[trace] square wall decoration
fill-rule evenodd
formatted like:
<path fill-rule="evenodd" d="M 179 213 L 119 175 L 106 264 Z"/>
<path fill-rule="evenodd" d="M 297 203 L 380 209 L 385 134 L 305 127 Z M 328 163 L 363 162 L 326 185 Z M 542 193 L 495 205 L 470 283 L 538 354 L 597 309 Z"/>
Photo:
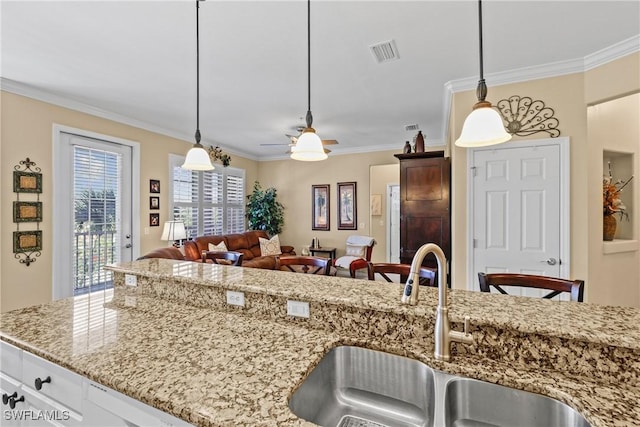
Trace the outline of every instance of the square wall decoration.
<path fill-rule="evenodd" d="M 33 202 L 13 201 L 13 222 L 17 223 L 28 222 L 42 222 L 42 202 L 37 201 Z"/>
<path fill-rule="evenodd" d="M 18 253 L 25 253 L 41 251 L 42 249 L 42 230 L 35 230 L 33 231 L 17 231 L 13 232 L 13 252 L 17 254 Z"/>

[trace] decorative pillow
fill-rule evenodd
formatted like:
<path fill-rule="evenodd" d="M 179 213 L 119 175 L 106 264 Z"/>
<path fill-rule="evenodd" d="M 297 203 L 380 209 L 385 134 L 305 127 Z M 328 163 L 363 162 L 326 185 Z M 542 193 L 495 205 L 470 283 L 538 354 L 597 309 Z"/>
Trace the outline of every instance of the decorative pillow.
<path fill-rule="evenodd" d="M 212 252 L 227 252 L 228 250 L 224 241 L 221 241 L 219 244 L 215 245 L 211 243 L 208 244 L 208 250 Z"/>
<path fill-rule="evenodd" d="M 365 250 L 366 246 L 358 245 L 353 245 L 347 244 L 346 247 L 346 255 L 349 256 L 359 257 L 364 258 L 365 256 Z"/>
<path fill-rule="evenodd" d="M 276 255 L 280 255 L 282 253 L 281 251 L 279 239 L 279 235 L 274 235 L 271 239 L 267 239 L 259 237 L 259 241 L 261 253 L 262 256 Z"/>

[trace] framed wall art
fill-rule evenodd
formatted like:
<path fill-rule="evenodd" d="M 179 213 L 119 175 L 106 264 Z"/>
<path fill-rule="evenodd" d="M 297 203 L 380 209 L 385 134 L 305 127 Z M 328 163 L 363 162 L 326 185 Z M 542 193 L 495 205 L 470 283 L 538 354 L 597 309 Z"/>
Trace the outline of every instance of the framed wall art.
<path fill-rule="evenodd" d="M 149 224 L 152 228 L 153 227 L 159 226 L 160 222 L 160 214 L 158 213 L 151 213 L 150 216 L 150 220 Z"/>
<path fill-rule="evenodd" d="M 42 174 L 37 172 L 21 171 L 13 171 L 14 180 L 13 187 L 13 191 L 17 193 L 42 193 Z"/>
<path fill-rule="evenodd" d="M 13 232 L 13 251 L 15 254 L 22 253 L 26 253 L 37 252 L 42 250 L 42 230 L 33 230 L 31 231 L 17 231 Z"/>
<path fill-rule="evenodd" d="M 357 203 L 356 182 L 343 182 L 337 184 L 338 189 L 337 193 L 338 203 L 338 230 L 357 230 Z"/>
<path fill-rule="evenodd" d="M 324 185 L 312 185 L 312 230 L 329 231 L 330 229 L 330 204 L 329 200 L 330 192 L 330 184 Z"/>
<path fill-rule="evenodd" d="M 13 222 L 17 223 L 26 222 L 42 222 L 42 202 L 36 201 L 37 202 L 15 201 L 13 203 Z"/>
<path fill-rule="evenodd" d="M 151 179 L 150 182 L 150 193 L 160 193 L 160 182 L 159 180 Z"/>
<path fill-rule="evenodd" d="M 156 210 L 160 209 L 160 198 L 156 196 L 152 196 L 151 198 L 150 196 L 150 209 L 152 210 Z"/>
<path fill-rule="evenodd" d="M 378 216 L 382 215 L 382 195 L 380 194 L 373 194 L 371 195 L 370 206 L 370 214 L 373 216 Z"/>

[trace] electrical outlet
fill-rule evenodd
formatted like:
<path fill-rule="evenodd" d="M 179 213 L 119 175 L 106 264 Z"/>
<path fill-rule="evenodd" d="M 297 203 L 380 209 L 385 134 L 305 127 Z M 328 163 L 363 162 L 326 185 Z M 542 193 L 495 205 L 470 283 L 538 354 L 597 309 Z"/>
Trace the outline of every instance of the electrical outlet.
<path fill-rule="evenodd" d="M 144 227 L 144 235 L 149 235 L 150 231 L 149 227 Z"/>
<path fill-rule="evenodd" d="M 125 306 L 130 307 L 135 307 L 137 304 L 137 298 L 134 296 L 125 296 Z"/>
<path fill-rule="evenodd" d="M 308 302 L 304 302 L 291 300 L 287 300 L 287 315 L 298 317 L 308 318 L 310 317 L 309 304 Z"/>
<path fill-rule="evenodd" d="M 242 292 L 233 291 L 227 290 L 226 292 L 226 296 L 227 304 L 232 305 L 244 307 L 245 303 L 244 297 L 244 293 Z"/>
<path fill-rule="evenodd" d="M 125 274 L 125 284 L 128 286 L 133 286 L 133 287 L 137 286 L 137 276 L 129 274 Z"/>

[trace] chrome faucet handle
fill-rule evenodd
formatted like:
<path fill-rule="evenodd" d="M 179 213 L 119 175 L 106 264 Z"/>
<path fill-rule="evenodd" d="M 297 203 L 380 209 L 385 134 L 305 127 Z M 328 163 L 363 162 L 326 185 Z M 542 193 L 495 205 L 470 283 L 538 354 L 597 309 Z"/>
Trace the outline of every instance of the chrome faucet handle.
<path fill-rule="evenodd" d="M 465 335 L 469 335 L 470 323 L 470 316 L 465 316 L 464 319 L 463 331 Z"/>

